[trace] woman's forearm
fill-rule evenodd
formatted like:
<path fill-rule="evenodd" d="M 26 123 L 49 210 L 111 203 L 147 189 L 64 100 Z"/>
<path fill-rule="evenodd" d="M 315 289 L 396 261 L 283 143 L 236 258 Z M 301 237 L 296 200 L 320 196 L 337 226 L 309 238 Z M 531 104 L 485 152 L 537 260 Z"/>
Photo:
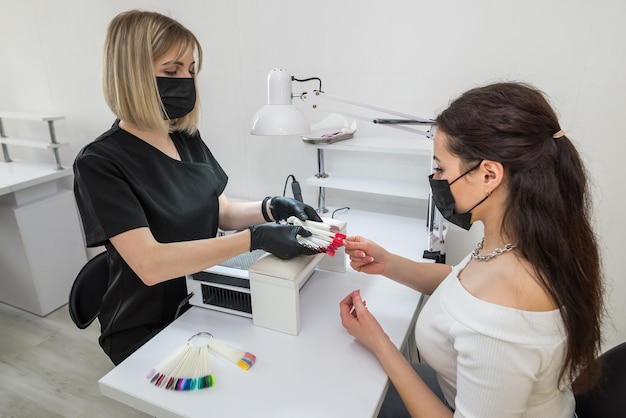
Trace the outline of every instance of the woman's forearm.
<path fill-rule="evenodd" d="M 235 231 L 245 229 L 251 225 L 264 223 L 266 222 L 262 214 L 260 201 L 252 202 L 233 202 L 222 196 L 220 198 L 219 227 L 224 231 Z"/>
<path fill-rule="evenodd" d="M 451 271 L 451 267 L 445 264 L 422 262 L 417 262 L 401 256 L 393 254 L 388 262 L 385 270 L 383 274 L 387 277 L 395 281 L 424 294 L 430 295 Z"/>
<path fill-rule="evenodd" d="M 221 237 L 198 240 L 167 243 L 160 243 L 156 241 L 148 228 L 138 228 L 123 233 L 111 238 L 110 241 L 126 262 L 145 284 L 149 286 L 188 274 L 192 274 L 217 264 L 235 256 L 250 250 L 250 231 L 247 230 Z"/>

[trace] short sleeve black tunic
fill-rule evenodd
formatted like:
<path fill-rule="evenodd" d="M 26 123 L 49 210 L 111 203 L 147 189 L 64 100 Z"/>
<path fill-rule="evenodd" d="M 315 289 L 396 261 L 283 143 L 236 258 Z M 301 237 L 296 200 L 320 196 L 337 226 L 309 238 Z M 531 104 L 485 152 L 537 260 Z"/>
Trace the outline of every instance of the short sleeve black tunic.
<path fill-rule="evenodd" d="M 121 129 L 116 121 L 112 128 L 80 151 L 74 163 L 75 184 L 74 192 L 83 223 L 87 246 L 92 247 L 104 245 L 108 250 L 110 271 L 109 288 L 103 300 L 99 316 L 101 327 L 100 345 L 116 365 L 173 320 L 178 306 L 187 294 L 185 279 L 180 276 L 153 286 L 146 286 L 124 261 L 110 243 L 109 238 L 126 231 L 141 227 L 148 227 L 158 242 L 166 243 L 211 238 L 217 235 L 219 206 L 218 199 L 226 187 L 228 177 L 198 134 L 192 136 L 177 132 L 171 135 L 182 161 L 172 159 L 144 141 Z"/>

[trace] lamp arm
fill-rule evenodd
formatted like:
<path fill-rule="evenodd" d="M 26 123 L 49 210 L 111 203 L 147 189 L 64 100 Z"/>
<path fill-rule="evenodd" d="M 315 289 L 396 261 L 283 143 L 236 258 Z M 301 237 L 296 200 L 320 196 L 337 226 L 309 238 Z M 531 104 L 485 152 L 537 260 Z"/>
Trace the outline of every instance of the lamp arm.
<path fill-rule="evenodd" d="M 403 125 L 413 125 L 415 124 L 427 126 L 429 130 L 434 123 L 433 120 L 420 117 L 369 104 L 358 102 L 353 100 L 331 95 L 317 90 L 310 94 L 303 93 L 300 97 L 303 101 L 308 101 L 313 109 L 322 109 L 329 112 L 335 113 L 376 124 L 384 124 L 394 128 L 429 137 L 433 135 L 431 132 L 413 128 Z M 372 110 L 399 117 L 404 119 L 378 119 L 364 116 L 325 106 L 320 104 L 321 99 L 325 100 L 339 102 L 366 109 Z"/>

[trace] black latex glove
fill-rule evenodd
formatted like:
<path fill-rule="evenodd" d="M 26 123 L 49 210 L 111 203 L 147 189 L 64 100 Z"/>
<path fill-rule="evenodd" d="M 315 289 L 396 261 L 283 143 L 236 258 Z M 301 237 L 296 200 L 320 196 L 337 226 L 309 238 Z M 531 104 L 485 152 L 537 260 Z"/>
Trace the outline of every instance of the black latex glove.
<path fill-rule="evenodd" d="M 315 209 L 308 205 L 291 198 L 276 196 L 270 200 L 270 210 L 275 221 L 284 220 L 291 216 L 295 216 L 302 221 L 310 220 L 312 221 L 323 222 L 315 210 Z"/>
<path fill-rule="evenodd" d="M 316 250 L 308 248 L 300 244 L 297 240 L 297 234 L 307 238 L 312 233 L 300 226 L 286 224 L 268 223 L 267 224 L 255 225 L 250 226 L 251 236 L 251 243 L 250 250 L 262 249 L 282 259 L 287 260 L 299 255 L 311 255 L 318 254 Z"/>

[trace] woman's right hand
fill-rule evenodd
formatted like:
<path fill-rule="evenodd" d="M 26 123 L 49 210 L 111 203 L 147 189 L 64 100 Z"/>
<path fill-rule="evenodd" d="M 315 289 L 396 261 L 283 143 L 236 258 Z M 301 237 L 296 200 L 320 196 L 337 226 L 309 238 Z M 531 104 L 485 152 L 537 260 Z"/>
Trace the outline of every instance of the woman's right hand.
<path fill-rule="evenodd" d="M 379 245 L 374 242 L 360 236 L 349 236 L 344 241 L 345 252 L 350 258 L 350 265 L 355 271 L 371 274 L 377 274 L 384 275 L 389 252 Z"/>
<path fill-rule="evenodd" d="M 284 260 L 290 259 L 299 255 L 306 255 L 308 256 L 317 254 L 321 251 L 304 246 L 298 242 L 297 236 L 308 237 L 312 235 L 310 231 L 301 226 L 273 223 L 272 222 L 258 225 L 253 225 L 249 227 L 251 233 L 250 250 L 262 249 Z"/>

